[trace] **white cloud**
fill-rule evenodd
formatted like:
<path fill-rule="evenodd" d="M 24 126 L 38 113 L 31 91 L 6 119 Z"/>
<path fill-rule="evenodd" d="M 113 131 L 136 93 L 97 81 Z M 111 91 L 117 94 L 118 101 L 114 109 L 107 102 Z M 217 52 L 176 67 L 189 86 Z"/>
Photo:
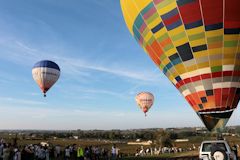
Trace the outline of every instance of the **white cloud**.
<path fill-rule="evenodd" d="M 123 99 L 129 98 L 129 96 L 124 94 L 124 93 L 111 90 L 102 89 L 94 88 L 89 88 L 71 85 L 70 86 L 69 84 L 68 89 L 73 91 L 75 92 L 70 93 L 67 91 L 63 89 L 59 88 L 61 91 L 62 92 L 66 93 L 68 97 L 69 96 L 72 97 L 72 95 L 76 95 L 76 94 L 81 96 L 79 97 L 80 96 L 76 96 L 81 99 L 92 99 L 96 98 L 91 95 L 103 95 L 101 94 L 105 95 L 114 96 L 120 98 L 125 98 Z"/>
<path fill-rule="evenodd" d="M 143 69 L 137 70 L 132 70 L 127 67 L 123 67 L 119 65 L 118 66 L 111 64 L 107 62 L 100 64 L 96 62 L 77 57 L 73 58 L 63 56 L 52 53 L 46 53 L 43 51 L 34 48 L 29 45 L 22 42 L 18 40 L 11 40 L 7 42 L 4 41 L 5 48 L 6 47 L 10 47 L 12 50 L 11 54 L 7 54 L 6 53 L 4 57 L 1 58 L 7 58 L 18 63 L 20 63 L 23 65 L 28 65 L 32 66 L 33 64 L 32 63 L 37 61 L 40 59 L 46 59 L 47 57 L 51 57 L 51 59 L 55 61 L 61 65 L 60 67 L 64 73 L 72 75 L 79 75 L 83 77 L 88 77 L 92 75 L 91 72 L 95 71 L 105 73 L 124 78 L 144 81 L 151 82 L 157 81 L 161 78 L 160 74 L 155 74 L 156 71 L 142 70 Z"/>
<path fill-rule="evenodd" d="M 28 78 L 21 75 L 18 75 L 17 77 L 12 73 L 8 71 L 6 71 L 3 69 L 4 70 L 0 70 L 0 82 L 6 84 L 12 83 L 12 82 L 16 83 L 14 82 L 23 83 L 29 83 L 29 79 Z"/>
<path fill-rule="evenodd" d="M 30 54 L 32 56 L 38 56 L 32 52 L 37 52 L 37 50 L 32 48 L 31 48 L 25 44 L 19 41 L 16 41 L 16 44 L 21 48 L 27 51 L 29 51 L 28 54 Z"/>
<path fill-rule="evenodd" d="M 67 74 L 71 74 L 87 72 L 92 71 L 102 72 L 106 73 L 120 77 L 123 77 L 129 79 L 129 78 L 132 79 L 138 80 L 151 82 L 155 81 L 159 81 L 159 77 L 161 77 L 153 71 L 149 71 L 145 70 L 146 71 L 135 70 L 131 70 L 123 67 L 117 66 L 110 66 L 112 65 L 106 62 L 105 65 L 101 65 L 94 62 L 91 62 L 86 60 L 73 58 L 59 57 L 54 57 L 55 59 L 61 63 L 62 63 L 64 70 Z M 88 74 L 84 74 L 88 76 L 90 75 Z"/>
<path fill-rule="evenodd" d="M 22 99 L 20 99 L 12 97 L 0 97 L 0 99 L 1 103 L 0 104 L 6 102 L 4 103 L 13 103 L 21 105 L 38 105 L 47 104 L 44 102 L 37 101 Z"/>

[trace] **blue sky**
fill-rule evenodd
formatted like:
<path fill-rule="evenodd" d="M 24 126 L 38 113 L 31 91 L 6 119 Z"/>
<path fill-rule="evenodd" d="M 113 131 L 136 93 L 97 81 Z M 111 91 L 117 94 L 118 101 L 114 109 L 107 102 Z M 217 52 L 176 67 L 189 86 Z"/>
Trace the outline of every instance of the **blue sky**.
<path fill-rule="evenodd" d="M 121 13 L 120 5 L 118 0 L 73 0 L 69 1 L 63 0 L 29 0 L 21 1 L 13 0 L 5 1 L 1 0 L 0 5 L 0 114 L 0 129 L 111 129 L 148 128 L 157 127 L 161 128 L 174 127 L 203 126 L 200 120 L 195 113 L 180 94 L 158 69 L 133 38 L 128 31 Z M 31 70 L 34 63 L 43 59 L 54 60 L 61 67 L 61 75 L 59 81 L 47 92 L 47 98 L 43 98 L 40 90 L 32 78 Z M 146 119 L 135 103 L 135 95 L 142 91 L 151 91 L 155 97 L 155 102 Z M 227 125 L 240 124 L 240 112 L 237 108 Z"/>

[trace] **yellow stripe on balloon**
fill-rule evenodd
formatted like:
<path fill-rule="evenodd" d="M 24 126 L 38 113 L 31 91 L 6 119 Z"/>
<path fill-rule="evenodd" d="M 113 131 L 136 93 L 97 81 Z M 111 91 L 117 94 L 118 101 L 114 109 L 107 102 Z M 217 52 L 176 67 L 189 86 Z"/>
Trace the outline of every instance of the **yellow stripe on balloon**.
<path fill-rule="evenodd" d="M 132 35 L 133 35 L 133 32 L 132 27 L 134 24 L 135 19 L 136 19 L 139 14 L 139 10 L 140 11 L 148 5 L 152 0 L 134 0 L 136 1 L 130 0 L 120 0 L 122 10 L 127 26 L 129 29 Z"/>

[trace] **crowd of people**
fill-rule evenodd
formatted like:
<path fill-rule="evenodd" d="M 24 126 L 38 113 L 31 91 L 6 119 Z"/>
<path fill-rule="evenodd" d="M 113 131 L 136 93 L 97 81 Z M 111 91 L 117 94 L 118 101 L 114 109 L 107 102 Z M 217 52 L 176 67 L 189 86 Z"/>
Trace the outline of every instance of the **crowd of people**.
<path fill-rule="evenodd" d="M 0 141 L 0 160 L 98 160 L 102 159 L 107 160 L 118 159 L 116 158 L 120 157 L 119 150 L 114 144 L 110 150 L 106 148 L 98 146 L 87 146 L 83 147 L 75 144 L 71 145 L 68 146 L 64 148 L 59 145 L 40 144 L 31 144 L 23 146 L 20 146 L 15 144 L 7 143 L 2 139 Z"/>
<path fill-rule="evenodd" d="M 186 149 L 184 149 L 180 147 L 161 147 L 163 148 L 159 147 L 159 148 L 156 147 L 152 148 L 154 147 L 145 148 L 142 146 L 136 150 L 135 156 L 139 156 L 152 155 L 159 155 L 163 153 L 179 153 L 181 152 L 194 150 L 197 148 L 193 145 L 194 146 Z"/>
<path fill-rule="evenodd" d="M 108 148 L 96 145 L 97 146 L 82 146 L 75 144 L 70 145 L 65 147 L 58 145 L 49 145 L 48 143 L 30 144 L 24 146 L 18 145 L 15 141 L 13 144 L 5 142 L 3 139 L 0 139 L 0 160 L 114 160 L 122 157 L 122 155 L 119 151 L 121 150 L 114 144 L 110 149 Z M 136 150 L 135 156 L 158 155 L 165 153 L 177 153 L 181 152 L 195 150 L 199 150 L 193 143 L 192 147 L 186 148 L 185 149 L 178 147 L 158 147 L 160 148 L 154 147 L 144 147 L 142 146 Z M 232 149 L 237 156 L 237 152 L 238 145 L 234 145 Z"/>

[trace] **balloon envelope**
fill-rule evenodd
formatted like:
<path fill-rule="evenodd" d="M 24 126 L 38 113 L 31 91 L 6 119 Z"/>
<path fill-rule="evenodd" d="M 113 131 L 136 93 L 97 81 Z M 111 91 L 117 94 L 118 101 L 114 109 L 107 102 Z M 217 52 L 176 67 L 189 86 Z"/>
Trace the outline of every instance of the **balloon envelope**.
<path fill-rule="evenodd" d="M 153 94 L 152 94 L 149 92 L 142 92 L 138 94 L 137 95 L 135 99 L 138 105 L 142 111 L 146 114 L 153 104 L 154 100 L 154 98 Z"/>
<path fill-rule="evenodd" d="M 240 49 L 239 45 L 240 19 L 239 8 L 240 10 L 240 0 L 120 0 L 124 18 L 128 28 L 132 35 L 147 53 L 154 62 L 163 72 L 184 97 L 196 112 L 203 122 L 209 131 L 219 131 L 225 126 L 232 113 L 238 105 L 240 94 Z"/>
<path fill-rule="evenodd" d="M 47 60 L 43 60 L 38 62 L 33 66 L 32 72 L 33 78 L 36 82 L 44 94 L 45 97 L 46 92 L 53 86 L 58 79 L 60 75 L 60 69 L 58 65 L 54 62 Z"/>

